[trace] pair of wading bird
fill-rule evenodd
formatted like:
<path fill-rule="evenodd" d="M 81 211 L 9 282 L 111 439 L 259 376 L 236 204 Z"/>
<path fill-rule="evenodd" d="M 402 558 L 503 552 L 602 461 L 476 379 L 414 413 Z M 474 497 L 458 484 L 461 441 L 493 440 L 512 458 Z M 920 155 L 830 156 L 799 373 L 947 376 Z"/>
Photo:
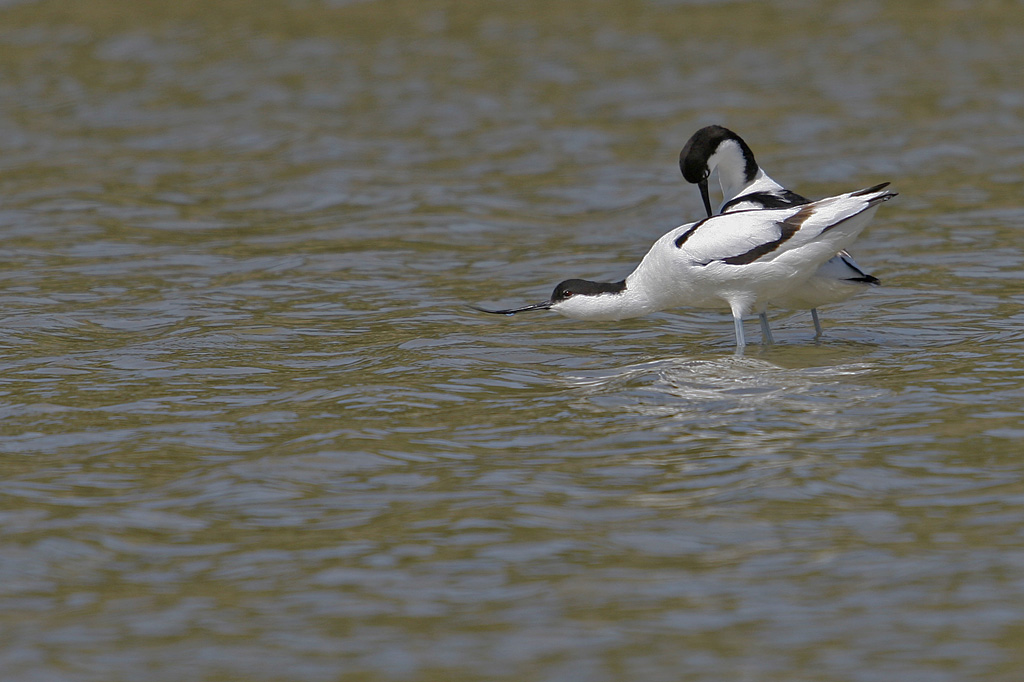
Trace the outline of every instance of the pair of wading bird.
<path fill-rule="evenodd" d="M 621 320 L 676 307 L 718 308 L 726 306 L 732 311 L 738 353 L 746 346 L 742 318 L 756 312 L 760 317 L 763 344 L 773 343 L 766 312 L 769 305 L 791 310 L 811 310 L 817 336 L 822 334 L 816 307 L 842 301 L 880 281 L 862 271 L 846 250 L 870 221 L 879 205 L 896 195 L 886 183 L 813 202 L 781 186 L 760 169 L 749 146 L 737 134 L 721 126 L 708 126 L 696 132 L 680 152 L 680 167 L 685 180 L 698 185 L 708 218 L 680 226 L 660 237 L 632 273 L 623 280 L 609 283 L 570 278 L 557 285 L 548 301 L 506 310 L 475 309 L 488 313 L 509 315 L 532 310 L 551 310 L 571 318 L 587 320 Z M 717 215 L 713 215 L 708 192 L 708 177 L 717 169 L 724 199 Z"/>

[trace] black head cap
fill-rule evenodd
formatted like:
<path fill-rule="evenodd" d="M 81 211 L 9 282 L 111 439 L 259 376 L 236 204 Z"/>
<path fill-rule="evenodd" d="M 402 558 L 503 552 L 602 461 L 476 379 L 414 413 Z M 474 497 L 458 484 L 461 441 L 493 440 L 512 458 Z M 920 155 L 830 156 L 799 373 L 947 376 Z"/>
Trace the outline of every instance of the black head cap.
<path fill-rule="evenodd" d="M 700 129 L 692 135 L 681 151 L 679 157 L 680 169 L 686 181 L 695 184 L 707 179 L 710 174 L 710 169 L 707 162 L 725 140 L 735 141 L 739 146 L 745 162 L 745 171 L 748 181 L 753 179 L 758 170 L 758 166 L 749 147 L 742 138 L 732 131 L 722 126 L 712 125 Z"/>
<path fill-rule="evenodd" d="M 612 283 L 596 282 L 580 279 L 569 279 L 558 284 L 553 291 L 550 301 L 553 304 L 563 301 L 575 295 L 596 295 L 606 293 L 619 293 L 625 290 L 626 286 L 624 280 Z"/>

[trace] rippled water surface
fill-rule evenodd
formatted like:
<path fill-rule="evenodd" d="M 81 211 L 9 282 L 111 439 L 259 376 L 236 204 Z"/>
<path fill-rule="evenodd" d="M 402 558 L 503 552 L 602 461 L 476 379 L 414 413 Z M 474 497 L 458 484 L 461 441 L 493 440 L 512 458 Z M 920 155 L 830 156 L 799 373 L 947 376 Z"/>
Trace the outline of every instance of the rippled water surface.
<path fill-rule="evenodd" d="M 649 680 L 1019 681 L 1024 665 L 1024 268 L 1024 5 L 1008 2 L 715 2 L 600 0 L 577 3 L 231 1 L 156 3 L 0 2 L 0 678 L 20 681 Z M 773 313 L 777 345 L 735 357 L 728 314 L 679 310 L 619 323 L 578 323 L 550 314 L 506 318 L 481 315 L 465 305 L 539 301 L 563 277 L 622 278 L 662 232 L 702 214 L 698 193 L 679 178 L 677 152 L 694 129 L 721 122 L 743 134 L 776 180 L 815 198 L 891 180 L 901 196 L 885 205 L 854 251 L 884 287 L 821 313 L 827 334 L 816 344 L 808 314 Z"/>

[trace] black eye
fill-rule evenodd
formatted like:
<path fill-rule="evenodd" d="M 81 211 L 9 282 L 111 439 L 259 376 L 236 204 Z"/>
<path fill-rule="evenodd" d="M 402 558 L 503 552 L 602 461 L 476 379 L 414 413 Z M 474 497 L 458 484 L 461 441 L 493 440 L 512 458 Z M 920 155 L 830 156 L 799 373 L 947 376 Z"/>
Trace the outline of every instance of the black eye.
<path fill-rule="evenodd" d="M 562 298 L 568 298 L 572 296 L 573 295 L 571 291 L 569 290 L 563 290 L 561 294 Z"/>

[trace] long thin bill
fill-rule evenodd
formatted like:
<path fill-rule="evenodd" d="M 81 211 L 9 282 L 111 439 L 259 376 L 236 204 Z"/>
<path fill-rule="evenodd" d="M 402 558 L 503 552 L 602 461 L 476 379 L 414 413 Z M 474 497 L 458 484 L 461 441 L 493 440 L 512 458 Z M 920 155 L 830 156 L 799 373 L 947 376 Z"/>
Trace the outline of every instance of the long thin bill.
<path fill-rule="evenodd" d="M 549 309 L 551 305 L 550 301 L 546 301 L 541 303 L 532 304 L 517 308 L 500 310 L 492 310 L 483 308 L 476 306 L 469 306 L 478 311 L 491 314 L 509 315 L 513 315 L 517 313 L 535 310 Z"/>
<path fill-rule="evenodd" d="M 712 217 L 713 213 L 709 196 L 708 184 L 706 179 L 705 179 L 698 182 L 699 189 L 707 212 L 707 217 Z"/>

